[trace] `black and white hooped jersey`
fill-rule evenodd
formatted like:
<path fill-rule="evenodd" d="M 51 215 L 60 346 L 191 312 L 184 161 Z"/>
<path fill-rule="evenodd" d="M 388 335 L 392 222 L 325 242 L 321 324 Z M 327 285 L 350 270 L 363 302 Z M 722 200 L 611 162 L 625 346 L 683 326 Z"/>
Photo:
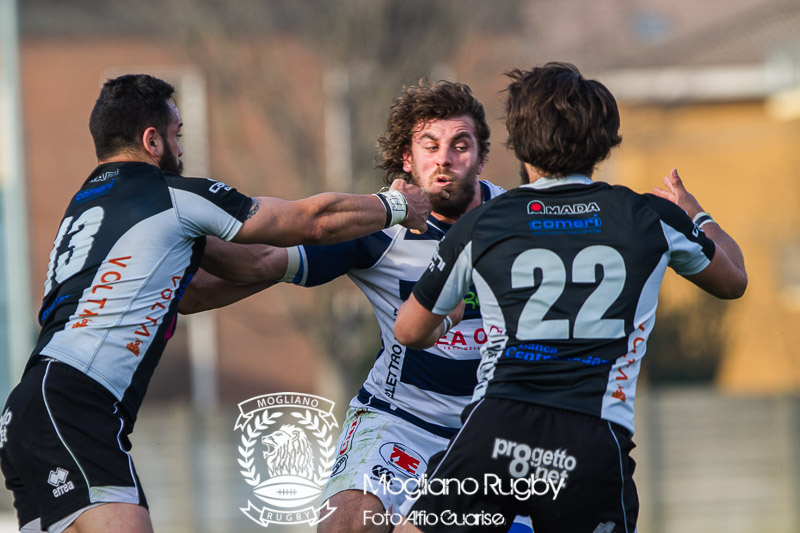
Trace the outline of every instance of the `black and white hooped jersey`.
<path fill-rule="evenodd" d="M 439 340 L 435 346 L 425 350 L 409 349 L 395 341 L 393 330 L 397 309 L 408 297 L 419 276 L 424 272 L 434 251 L 450 226 L 429 216 L 427 233 L 416 234 L 399 225 L 341 244 L 322 246 L 305 246 L 290 248 L 290 265 L 288 273 L 296 284 L 306 286 L 320 285 L 345 274 L 359 287 L 371 303 L 381 331 L 382 347 L 371 370 L 358 395 L 350 402 L 353 407 L 369 406 L 395 415 L 436 434 L 451 437 L 460 425 L 459 415 L 469 401 L 477 381 L 477 371 L 480 361 L 480 346 L 487 341 L 480 316 L 480 308 L 475 294 L 467 291 L 465 319 Z M 483 201 L 500 195 L 504 190 L 486 181 L 480 181 Z"/>
<path fill-rule="evenodd" d="M 145 163 L 126 162 L 103 164 L 96 168 L 72 199 L 61 223 L 50 255 L 42 306 L 38 317 L 42 330 L 27 367 L 32 366 L 40 356 L 47 356 L 73 366 L 101 384 L 119 400 L 128 415 L 134 420 L 160 355 L 176 326 L 178 301 L 199 266 L 207 234 L 229 240 L 237 234 L 253 200 L 222 183 L 204 178 L 185 178 Z"/>
<path fill-rule="evenodd" d="M 708 266 L 715 250 L 713 242 L 693 224 L 682 208 L 651 194 L 637 194 L 627 188 L 593 181 L 583 176 L 569 176 L 560 180 L 543 178 L 516 189 L 466 214 L 453 226 L 412 293 L 425 308 L 442 315 L 452 311 L 472 283 L 477 291 L 488 340 L 482 347 L 483 357 L 473 400 L 485 396 L 518 400 L 590 414 L 619 424 L 633 432 L 633 404 L 640 365 L 655 318 L 659 288 L 667 265 L 682 275 L 694 275 Z"/>

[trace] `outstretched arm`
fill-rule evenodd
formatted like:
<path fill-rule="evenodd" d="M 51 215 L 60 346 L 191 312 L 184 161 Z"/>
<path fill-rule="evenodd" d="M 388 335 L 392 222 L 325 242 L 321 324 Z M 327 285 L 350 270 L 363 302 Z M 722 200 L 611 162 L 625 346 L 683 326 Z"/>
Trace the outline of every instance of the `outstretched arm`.
<path fill-rule="evenodd" d="M 274 285 L 275 281 L 266 281 L 247 283 L 237 283 L 222 279 L 200 268 L 192 279 L 178 305 L 178 312 L 182 314 L 191 314 L 226 306 L 246 298 Z"/>
<path fill-rule="evenodd" d="M 196 273 L 185 291 L 179 304 L 178 311 L 183 314 L 191 314 L 229 305 L 259 292 L 274 285 L 275 281 L 281 279 L 286 271 L 288 259 L 287 249 L 262 245 L 244 245 L 226 242 L 214 237 L 208 237 L 200 270 Z"/>
<path fill-rule="evenodd" d="M 702 229 L 705 233 L 716 245 L 716 249 L 713 259 L 707 268 L 697 274 L 686 276 L 687 279 L 711 294 L 720 298 L 733 299 L 741 297 L 744 293 L 748 282 L 743 255 L 739 246 L 714 220 L 704 224 Z M 672 169 L 670 175 L 663 178 L 666 189 L 655 188 L 652 192 L 657 196 L 671 201 L 686 211 L 691 218 L 704 211 L 692 194 L 687 191 L 676 169 Z"/>
<path fill-rule="evenodd" d="M 376 195 L 358 195 L 338 193 L 323 193 L 302 200 L 290 201 L 267 197 L 254 197 L 251 211 L 233 241 L 240 243 L 259 243 L 277 246 L 289 246 L 301 244 L 327 244 L 340 242 L 364 236 L 387 227 L 387 220 L 391 218 L 392 197 L 386 198 L 386 203 Z M 424 232 L 427 227 L 426 221 L 431 209 L 427 194 L 421 189 L 398 178 L 392 185 L 391 190 L 401 192 L 407 205 L 407 216 L 400 223 L 408 228 Z"/>
<path fill-rule="evenodd" d="M 463 300 L 452 312 L 445 316 L 435 314 L 423 307 L 412 293 L 409 297 L 401 306 L 398 312 L 394 327 L 395 338 L 402 344 L 412 348 L 423 349 L 434 345 L 436 341 L 447 333 L 449 329 L 460 322 L 463 317 L 465 306 Z"/>

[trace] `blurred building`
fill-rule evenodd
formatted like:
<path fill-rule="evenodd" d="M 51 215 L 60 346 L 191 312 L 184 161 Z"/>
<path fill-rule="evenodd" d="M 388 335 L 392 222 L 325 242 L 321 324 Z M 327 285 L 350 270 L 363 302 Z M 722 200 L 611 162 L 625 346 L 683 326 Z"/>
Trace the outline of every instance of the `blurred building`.
<path fill-rule="evenodd" d="M 55 230 L 71 195 L 95 165 L 87 118 L 103 80 L 124 72 L 153 72 L 177 85 L 184 124 L 186 173 L 223 180 L 249 194 L 297 199 L 324 190 L 371 192 L 380 186 L 381 176 L 372 169 L 376 138 L 384 129 L 386 108 L 403 83 L 415 83 L 421 76 L 456 78 L 469 84 L 486 106 L 494 141 L 484 176 L 507 188 L 518 184 L 518 165 L 503 145 L 502 101 L 503 71 L 557 60 L 574 62 L 586 74 L 607 83 L 621 105 L 623 144 L 595 177 L 645 192 L 676 166 L 703 205 L 742 246 L 751 279 L 743 300 L 724 304 L 702 296 L 698 290 L 669 273 L 661 292 L 662 304 L 644 370 L 649 383 L 714 382 L 726 393 L 796 393 L 800 385 L 799 332 L 793 326 L 800 312 L 800 70 L 800 4 L 795 0 L 602 0 L 454 0 L 354 0 L 287 2 L 192 0 L 140 0 L 134 13 L 129 2 L 28 0 L 21 3 L 21 85 L 33 310 L 38 308 Z M 234 503 L 205 505 L 195 494 L 214 486 L 204 462 L 235 478 L 234 452 L 193 446 L 232 446 L 222 434 L 235 416 L 236 403 L 257 395 L 279 391 L 313 392 L 336 400 L 341 409 L 360 383 L 378 348 L 373 315 L 363 296 L 345 279 L 324 288 L 277 287 L 225 309 L 183 322 L 164 354 L 144 408 L 157 413 L 155 430 L 148 434 L 145 416 L 137 428 L 152 477 L 170 466 L 186 477 L 185 486 L 167 488 L 162 498 L 181 497 L 179 512 L 165 505 L 155 512 L 201 516 L 174 531 L 214 531 L 210 508 L 223 507 L 238 515 Z M 643 499 L 658 503 L 644 508 L 643 526 L 660 531 L 714 531 L 791 531 L 799 528 L 796 452 L 799 433 L 794 400 L 744 396 L 731 402 L 707 391 L 662 393 L 653 386 L 640 405 L 637 439 L 642 443 L 639 477 Z M 163 406 L 193 398 L 202 410 L 225 412 L 213 421 Z M 771 437 L 767 443 L 748 438 L 740 421 Z M 686 449 L 703 450 L 693 461 L 685 456 Z"/>
<path fill-rule="evenodd" d="M 471 35 L 426 75 L 450 75 L 469 83 L 486 104 L 493 131 L 493 150 L 484 176 L 510 188 L 517 183 L 516 162 L 502 147 L 501 94 L 504 70 L 556 60 L 571 61 L 608 84 L 621 102 L 623 145 L 597 176 L 645 192 L 674 166 L 682 170 L 692 190 L 742 245 L 750 271 L 751 283 L 745 300 L 708 310 L 692 289 L 668 279 L 663 292 L 664 314 L 696 305 L 707 315 L 683 327 L 690 346 L 714 323 L 705 339 L 718 347 L 707 356 L 719 359 L 710 367 L 724 389 L 739 391 L 795 390 L 800 380 L 791 322 L 798 311 L 800 276 L 794 261 L 800 254 L 797 226 L 798 120 L 800 6 L 794 1 L 717 0 L 708 2 L 612 1 L 589 4 L 576 0 L 507 3 L 521 12 L 507 31 L 464 18 Z M 369 169 L 386 107 L 400 86 L 380 91 L 381 101 L 363 101 L 382 71 L 369 61 L 330 66 L 330 53 L 303 36 L 299 22 L 285 13 L 268 13 L 288 19 L 286 30 L 253 31 L 254 16 L 240 36 L 229 25 L 247 12 L 217 6 L 228 25 L 214 22 L 215 2 L 199 2 L 192 20 L 175 23 L 175 34 L 164 36 L 170 17 L 127 18 L 119 6 L 84 0 L 85 10 L 44 0 L 23 3 L 21 60 L 25 158 L 28 181 L 33 304 L 36 308 L 54 232 L 70 195 L 95 164 L 87 125 L 89 112 L 103 79 L 124 72 L 149 70 L 177 84 L 187 130 L 197 139 L 185 148 L 188 174 L 211 175 L 252 194 L 298 198 L 326 189 L 368 191 L 378 187 L 379 175 Z M 346 395 L 362 375 L 339 375 L 378 347 L 370 344 L 371 311 L 347 281 L 310 291 L 281 286 L 214 314 L 210 320 L 218 379 L 214 382 L 221 397 L 229 401 L 270 390 L 319 390 Z M 153 398 L 185 398 L 191 393 L 190 340 L 186 329 L 171 344 L 153 383 Z M 365 126 L 358 123 L 360 108 L 372 109 L 373 120 Z M 171 16 L 184 4 L 176 0 L 161 7 Z M 343 139 L 360 126 L 367 141 Z M 361 179 L 332 175 L 331 169 L 363 175 Z M 332 351 L 341 364 L 327 362 Z"/>

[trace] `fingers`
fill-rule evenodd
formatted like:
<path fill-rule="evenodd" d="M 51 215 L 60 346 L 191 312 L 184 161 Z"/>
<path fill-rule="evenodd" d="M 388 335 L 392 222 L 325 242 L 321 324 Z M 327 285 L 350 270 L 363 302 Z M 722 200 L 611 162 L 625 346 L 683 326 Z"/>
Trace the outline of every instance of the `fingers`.
<path fill-rule="evenodd" d="M 401 192 L 406 199 L 408 212 L 407 219 L 401 224 L 416 233 L 423 233 L 427 231 L 427 218 L 431 211 L 431 207 L 428 193 L 422 189 L 401 179 L 395 179 L 390 188 Z"/>
<path fill-rule="evenodd" d="M 664 178 L 665 183 L 667 183 L 669 188 L 674 192 L 680 189 L 683 189 L 683 184 L 681 179 L 676 169 L 673 168 L 670 173 L 669 177 Z"/>
<path fill-rule="evenodd" d="M 673 200 L 674 196 L 675 195 L 670 192 L 660 188 L 653 188 L 651 192 L 652 192 L 653 195 L 669 200 Z"/>
<path fill-rule="evenodd" d="M 450 194 L 449 192 L 443 189 L 429 188 L 423 188 L 422 190 L 426 193 L 429 199 L 433 199 L 438 198 L 445 200 L 449 198 Z"/>
<path fill-rule="evenodd" d="M 663 182 L 666 189 L 655 188 L 651 191 L 654 195 L 673 202 L 684 210 L 691 216 L 703 210 L 695 198 L 686 188 L 681 178 L 678 173 L 677 169 L 672 168 L 669 175 L 663 178 Z"/>

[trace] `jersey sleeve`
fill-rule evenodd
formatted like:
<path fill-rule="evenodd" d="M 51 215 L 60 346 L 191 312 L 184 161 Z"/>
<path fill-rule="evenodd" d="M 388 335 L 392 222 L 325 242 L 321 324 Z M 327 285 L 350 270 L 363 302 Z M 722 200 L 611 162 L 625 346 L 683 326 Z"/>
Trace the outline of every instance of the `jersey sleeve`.
<path fill-rule="evenodd" d="M 222 182 L 204 178 L 186 178 L 175 175 L 168 175 L 167 180 L 171 196 L 181 225 L 188 236 L 194 238 L 206 235 L 213 235 L 227 241 L 231 240 L 239 231 L 252 204 L 252 199 Z"/>
<path fill-rule="evenodd" d="M 301 246 L 289 248 L 289 265 L 283 281 L 309 287 L 324 284 L 355 269 L 368 269 L 375 265 L 381 258 L 392 243 L 392 237 L 384 231 L 380 231 L 361 238 L 332 245 L 309 246 Z"/>
<path fill-rule="evenodd" d="M 685 211 L 670 201 L 648 194 L 645 196 L 650 206 L 659 216 L 663 232 L 668 242 L 670 249 L 670 255 L 669 266 L 681 275 L 693 275 L 703 270 L 710 264 L 715 252 L 715 244 L 701 229 L 696 227 Z"/>
<path fill-rule="evenodd" d="M 445 315 L 454 310 L 469 290 L 472 282 L 473 264 L 471 233 L 473 226 L 472 222 L 473 217 L 464 216 L 452 227 L 436 249 L 426 270 L 414 287 L 413 294 L 419 303 L 434 314 Z"/>

